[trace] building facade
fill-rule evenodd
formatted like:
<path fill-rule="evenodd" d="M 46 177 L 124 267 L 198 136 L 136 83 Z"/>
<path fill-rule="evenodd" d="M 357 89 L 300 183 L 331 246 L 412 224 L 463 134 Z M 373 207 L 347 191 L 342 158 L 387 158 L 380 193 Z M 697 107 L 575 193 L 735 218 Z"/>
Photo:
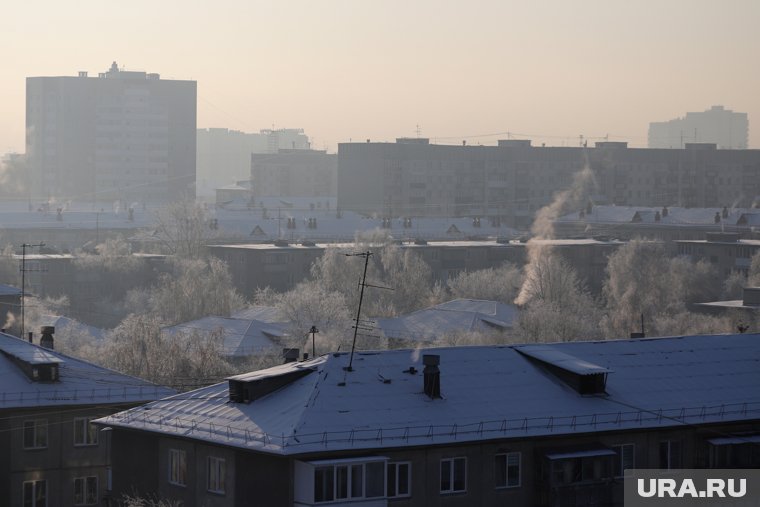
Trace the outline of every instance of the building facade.
<path fill-rule="evenodd" d="M 680 240 L 703 240 L 707 234 L 729 232 L 743 239 L 757 239 L 757 227 L 760 223 L 760 208 L 686 208 L 665 206 L 661 207 L 593 205 L 589 203 L 585 208 L 557 218 L 553 222 L 553 228 L 556 236 L 561 238 L 584 237 L 604 237 L 622 239 L 644 238 L 669 242 Z"/>
<path fill-rule="evenodd" d="M 754 239 L 741 239 L 737 233 L 721 233 L 715 232 L 706 234 L 706 238 L 702 240 L 682 240 L 676 242 L 678 254 L 686 257 L 694 262 L 703 261 L 713 265 L 721 276 L 726 277 L 732 273 L 739 272 L 746 276 L 749 272 L 752 257 L 760 250 L 760 240 Z"/>
<path fill-rule="evenodd" d="M 77 77 L 28 77 L 26 84 L 26 149 L 32 201 L 65 200 L 83 201 L 164 202 L 176 200 L 185 195 L 195 196 L 196 150 L 196 82 L 160 79 L 159 74 L 120 70 L 114 61 L 110 69 L 96 77 L 88 77 L 87 72 L 80 72 Z"/>
<path fill-rule="evenodd" d="M 760 381 L 755 365 L 759 341 L 754 334 L 487 347 L 467 347 L 339 353 L 228 378 L 228 382 L 195 391 L 190 398 L 163 400 L 96 421 L 113 429 L 114 493 L 133 490 L 192 505 L 236 506 L 256 502 L 270 506 L 356 505 L 369 507 L 532 505 L 539 506 L 621 506 L 625 471 L 634 468 L 751 468 L 760 466 L 760 406 L 755 398 Z M 676 373 L 682 382 L 668 381 Z"/>
<path fill-rule="evenodd" d="M 255 198 L 266 196 L 309 197 L 333 197 L 337 195 L 337 155 L 318 150 L 280 149 L 274 154 L 251 154 L 251 182 Z"/>
<path fill-rule="evenodd" d="M 634 149 L 621 142 L 599 142 L 593 147 L 534 147 L 528 142 L 506 141 L 497 146 L 447 146 L 400 139 L 395 143 L 343 143 L 338 146 L 338 208 L 368 215 L 395 216 L 459 216 L 480 217 L 488 221 L 499 220 L 505 225 L 526 229 L 531 225 L 536 211 L 552 202 L 556 193 L 573 187 L 575 175 L 588 166 L 592 172 L 584 174 L 583 184 L 588 198 L 596 204 L 613 204 L 619 206 L 750 207 L 760 193 L 760 150 L 717 150 L 715 144 L 687 144 L 684 149 Z"/>
<path fill-rule="evenodd" d="M 3 495 L 3 504 L 12 507 L 62 507 L 76 505 L 104 505 L 110 489 L 110 437 L 90 423 L 94 419 L 172 394 L 171 390 L 51 351 L 54 328 L 43 328 L 42 342 L 45 348 L 0 332 L 0 375 L 3 379 L 0 402 L 0 489 Z"/>
<path fill-rule="evenodd" d="M 648 143 L 648 148 L 683 148 L 686 143 L 694 142 L 701 143 L 715 143 L 720 149 L 748 149 L 748 113 L 741 113 L 726 109 L 719 105 L 702 112 L 688 112 L 684 117 L 662 122 L 654 122 L 649 124 Z"/>
<path fill-rule="evenodd" d="M 199 196 L 211 196 L 216 188 L 229 185 L 236 181 L 249 179 L 251 170 L 251 154 L 276 154 L 280 149 L 295 150 L 309 150 L 310 143 L 303 129 L 270 129 L 262 130 L 257 133 L 250 133 L 222 128 L 197 129 L 197 190 Z"/>
<path fill-rule="evenodd" d="M 280 292 L 289 290 L 310 276 L 312 264 L 331 248 L 348 252 L 357 249 L 354 243 L 334 244 L 306 242 L 296 243 L 281 240 L 271 243 L 210 245 L 209 252 L 227 263 L 237 289 L 244 295 L 254 294 L 257 289 L 268 287 Z M 430 267 L 433 281 L 444 283 L 465 272 L 499 267 L 507 261 L 521 267 L 528 261 L 528 244 L 524 242 L 495 240 L 427 241 L 426 240 L 399 241 L 394 244 L 397 248 L 412 251 Z M 576 240 L 538 240 L 538 244 L 557 253 L 574 269 L 589 289 L 596 293 L 601 290 L 602 276 L 609 256 L 623 243 L 616 241 L 604 241 L 592 239 Z M 371 249 L 382 254 L 383 245 L 378 245 Z"/>

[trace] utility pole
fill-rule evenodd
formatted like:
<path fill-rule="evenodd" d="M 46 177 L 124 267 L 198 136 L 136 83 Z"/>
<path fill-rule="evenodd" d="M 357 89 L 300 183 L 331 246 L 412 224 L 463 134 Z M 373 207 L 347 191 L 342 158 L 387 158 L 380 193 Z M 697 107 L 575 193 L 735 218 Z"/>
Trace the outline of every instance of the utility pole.
<path fill-rule="evenodd" d="M 26 295 L 25 290 L 25 273 L 27 272 L 26 265 L 26 247 L 42 247 L 46 245 L 42 242 L 37 244 L 30 244 L 22 243 L 22 251 L 21 272 L 22 276 L 21 301 L 21 323 L 20 338 L 23 339 L 25 330 L 25 299 Z M 35 270 L 28 270 L 31 271 L 37 271 Z"/>

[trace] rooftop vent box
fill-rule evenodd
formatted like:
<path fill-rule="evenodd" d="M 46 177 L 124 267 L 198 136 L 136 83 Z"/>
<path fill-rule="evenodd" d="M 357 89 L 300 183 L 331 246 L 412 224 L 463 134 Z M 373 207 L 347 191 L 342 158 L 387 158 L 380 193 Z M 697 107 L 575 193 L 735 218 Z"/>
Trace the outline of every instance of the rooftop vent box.
<path fill-rule="evenodd" d="M 7 357 L 33 382 L 56 382 L 60 381 L 60 365 L 64 362 L 41 348 L 30 346 L 25 347 L 19 346 L 9 350 L 3 350 L 2 353 Z"/>
<path fill-rule="evenodd" d="M 229 401 L 236 403 L 250 403 L 292 383 L 297 380 L 308 375 L 317 369 L 313 367 L 294 366 L 293 362 L 261 372 L 253 372 L 228 378 L 229 392 Z"/>
<path fill-rule="evenodd" d="M 582 395 L 605 394 L 607 375 L 613 371 L 548 346 L 536 345 L 527 345 L 514 348 L 515 350 L 551 374 Z"/>

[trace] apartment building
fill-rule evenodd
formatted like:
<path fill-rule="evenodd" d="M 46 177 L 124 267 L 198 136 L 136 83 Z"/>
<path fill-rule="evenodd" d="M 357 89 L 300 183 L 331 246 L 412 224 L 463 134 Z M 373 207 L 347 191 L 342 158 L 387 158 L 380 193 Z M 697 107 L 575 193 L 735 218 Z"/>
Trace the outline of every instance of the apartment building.
<path fill-rule="evenodd" d="M 52 200 L 63 202 L 68 200 L 111 203 L 118 200 L 126 205 L 135 202 L 170 202 L 186 195 L 195 196 L 196 158 L 196 81 L 160 79 L 160 74 L 123 70 L 114 62 L 110 68 L 96 77 L 89 77 L 87 72 L 79 72 L 78 76 L 42 77 L 28 77 L 26 83 L 26 158 L 29 171 L 30 199 L 35 203 Z"/>
<path fill-rule="evenodd" d="M 250 175 L 254 198 L 266 196 L 305 197 L 335 197 L 337 193 L 337 156 L 320 150 L 298 149 L 280 149 L 276 153 L 268 154 L 252 154 Z"/>
<path fill-rule="evenodd" d="M 678 254 L 687 257 L 694 262 L 705 261 L 713 264 L 721 275 L 725 277 L 734 272 L 748 273 L 753 255 L 760 251 L 760 240 L 754 239 L 741 239 L 737 233 L 719 233 L 715 232 L 707 234 L 705 239 L 699 240 L 682 240 L 676 242 Z"/>
<path fill-rule="evenodd" d="M 338 146 L 338 205 L 341 209 L 392 217 L 403 216 L 464 216 L 483 219 L 488 222 L 497 220 L 509 226 L 527 229 L 532 222 L 536 211 L 552 202 L 557 192 L 569 189 L 573 184 L 575 175 L 588 166 L 591 170 L 582 181 L 588 198 L 597 204 L 613 204 L 619 206 L 750 207 L 760 193 L 760 150 L 719 150 L 715 144 L 689 143 L 682 149 L 632 149 L 624 142 L 597 142 L 594 147 L 554 147 L 532 146 L 530 141 L 507 140 L 499 142 L 499 146 L 450 146 L 430 144 L 426 139 L 398 139 L 396 143 L 343 143 Z"/>
<path fill-rule="evenodd" d="M 683 117 L 661 122 L 653 122 L 649 124 L 648 143 L 648 148 L 683 148 L 686 142 L 699 142 L 716 143 L 720 149 L 748 149 L 748 129 L 749 125 L 747 113 L 735 112 L 717 104 L 704 112 L 689 112 Z"/>
<path fill-rule="evenodd" d="M 3 380 L 0 395 L 0 482 L 4 505 L 11 507 L 65 507 L 75 505 L 103 505 L 111 487 L 109 436 L 91 423 L 94 419 L 173 394 L 171 390 L 64 355 L 54 351 L 54 327 L 44 327 L 38 345 L 0 332 L 0 376 Z"/>
<path fill-rule="evenodd" d="M 356 505 L 370 507 L 530 505 L 543 506 L 621 505 L 625 471 L 634 468 L 750 468 L 760 466 L 760 406 L 756 397 L 760 384 L 756 363 L 760 355 L 760 336 L 741 334 L 503 346 L 340 352 L 228 378 L 227 382 L 102 418 L 95 423 L 113 430 L 113 493 L 135 491 L 181 502 L 188 507 L 249 505 L 253 501 L 270 506 Z"/>
<path fill-rule="evenodd" d="M 632 206 L 593 205 L 589 203 L 584 207 L 553 220 L 554 233 L 559 237 L 592 237 L 603 236 L 620 239 L 646 238 L 668 242 L 680 240 L 703 240 L 706 234 L 727 232 L 736 233 L 741 239 L 755 239 L 757 235 L 757 228 L 760 224 L 760 208 L 732 208 L 727 206 L 707 208 L 689 208 L 669 206 L 658 207 Z"/>

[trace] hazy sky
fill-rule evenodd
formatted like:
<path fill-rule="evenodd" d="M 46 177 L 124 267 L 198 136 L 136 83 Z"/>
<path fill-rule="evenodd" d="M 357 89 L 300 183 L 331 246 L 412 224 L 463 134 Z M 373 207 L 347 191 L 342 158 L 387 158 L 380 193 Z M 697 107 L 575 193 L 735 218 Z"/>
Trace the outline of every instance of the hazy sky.
<path fill-rule="evenodd" d="M 648 122 L 670 119 L 717 104 L 750 114 L 750 147 L 760 147 L 760 0 L 693 0 L 579 1 L 441 0 L 324 1 L 183 0 L 77 1 L 4 0 L 2 9 L 0 103 L 0 152 L 24 150 L 25 76 L 72 75 L 83 69 L 96 76 L 115 60 L 126 69 L 161 73 L 161 77 L 198 80 L 198 126 L 257 131 L 262 128 L 303 127 L 317 148 L 337 149 L 337 143 L 354 139 L 391 140 L 397 136 L 414 136 L 418 123 L 423 135 L 443 142 L 494 143 L 499 136 L 470 137 L 510 131 L 550 145 L 577 144 L 579 134 L 629 141 L 632 146 L 645 146 Z"/>

